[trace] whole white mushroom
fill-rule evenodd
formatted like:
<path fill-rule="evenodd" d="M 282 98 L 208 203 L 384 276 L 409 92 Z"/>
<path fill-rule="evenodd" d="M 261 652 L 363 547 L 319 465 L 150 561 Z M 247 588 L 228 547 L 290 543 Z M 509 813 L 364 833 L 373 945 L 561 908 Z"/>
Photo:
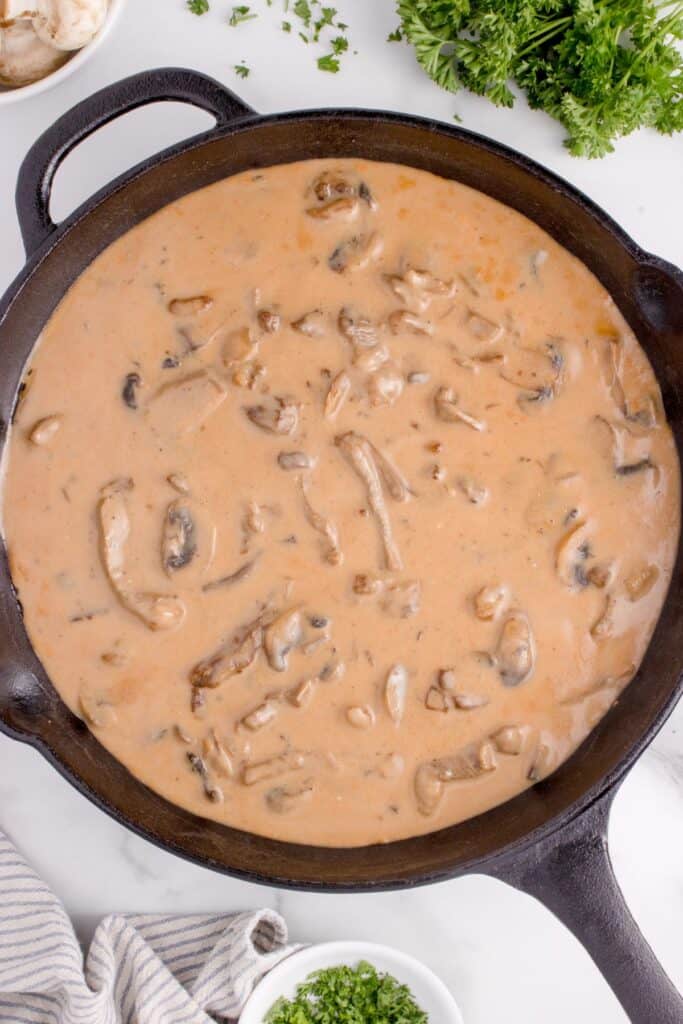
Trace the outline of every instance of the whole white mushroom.
<path fill-rule="evenodd" d="M 108 0 L 0 0 L 0 22 L 30 20 L 36 34 L 45 44 L 64 51 L 79 50 L 89 43 L 99 30 L 104 22 L 107 14 Z"/>
<path fill-rule="evenodd" d="M 15 22 L 0 28 L 0 84 L 12 87 L 27 85 L 44 77 L 53 72 L 68 59 L 68 54 L 47 44 L 37 36 L 30 20 Z"/>

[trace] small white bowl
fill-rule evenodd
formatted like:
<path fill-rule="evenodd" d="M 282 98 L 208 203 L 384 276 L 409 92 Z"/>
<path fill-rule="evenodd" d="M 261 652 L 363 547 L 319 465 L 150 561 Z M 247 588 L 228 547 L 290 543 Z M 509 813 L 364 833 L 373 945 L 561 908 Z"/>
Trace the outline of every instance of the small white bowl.
<path fill-rule="evenodd" d="M 296 987 L 313 971 L 341 965 L 356 966 L 362 960 L 368 961 L 382 973 L 388 973 L 409 987 L 417 1003 L 428 1015 L 429 1024 L 463 1024 L 463 1018 L 452 996 L 442 981 L 428 968 L 414 957 L 384 945 L 362 942 L 340 941 L 315 945 L 301 949 L 284 960 L 265 976 L 252 993 L 239 1019 L 239 1024 L 263 1024 L 267 1013 L 281 996 L 290 999 L 295 995 Z"/>
<path fill-rule="evenodd" d="M 43 78 L 33 83 L 15 88 L 0 86 L 0 106 L 19 101 L 39 94 L 57 85 L 80 68 L 94 54 L 111 30 L 119 16 L 127 0 L 109 0 L 109 6 L 106 19 L 96 36 L 82 49 L 74 51 L 64 64 Z"/>

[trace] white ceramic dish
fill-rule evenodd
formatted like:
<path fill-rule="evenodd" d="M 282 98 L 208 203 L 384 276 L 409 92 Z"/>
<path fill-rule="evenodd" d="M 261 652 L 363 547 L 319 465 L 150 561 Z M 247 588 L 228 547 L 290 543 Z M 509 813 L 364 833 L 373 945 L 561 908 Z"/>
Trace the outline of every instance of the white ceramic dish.
<path fill-rule="evenodd" d="M 410 988 L 418 1004 L 428 1015 L 429 1024 L 464 1024 L 461 1013 L 446 986 L 430 969 L 410 955 L 380 944 L 348 941 L 326 943 L 303 948 L 280 963 L 258 984 L 239 1018 L 239 1024 L 263 1024 L 266 1015 L 279 997 L 293 998 L 297 986 L 313 971 L 339 965 L 356 966 L 361 960 L 367 960 L 381 972 L 390 974 Z"/>
<path fill-rule="evenodd" d="M 0 86 L 0 106 L 5 105 L 35 96 L 59 84 L 85 64 L 96 51 L 113 28 L 127 0 L 109 0 L 109 7 L 106 19 L 97 35 L 83 48 L 74 52 L 63 65 L 45 77 L 28 85 L 12 88 Z"/>

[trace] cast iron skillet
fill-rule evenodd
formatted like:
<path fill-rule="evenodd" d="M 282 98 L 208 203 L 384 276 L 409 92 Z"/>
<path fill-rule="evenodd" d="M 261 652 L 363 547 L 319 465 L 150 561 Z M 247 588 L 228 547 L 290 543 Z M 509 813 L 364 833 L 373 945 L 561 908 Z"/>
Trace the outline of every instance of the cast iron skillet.
<path fill-rule="evenodd" d="M 521 155 L 478 136 L 423 119 L 361 110 L 326 110 L 261 117 L 217 82 L 189 70 L 165 69 L 141 73 L 97 92 L 55 122 L 33 146 L 20 169 L 16 205 L 29 261 L 0 303 L 0 451 L 13 413 L 23 367 L 36 338 L 65 291 L 100 251 L 143 219 L 176 198 L 244 169 L 313 157 L 358 156 L 407 164 L 464 182 L 524 212 L 588 265 L 612 294 L 646 350 L 657 375 L 680 452 L 683 439 L 683 273 L 639 249 L 612 220 L 575 189 Z M 323 849 L 269 840 L 203 820 L 165 801 L 131 776 L 63 705 L 30 645 L 10 577 L 4 544 L 0 548 L 0 729 L 38 749 L 77 789 L 123 824 L 162 847 L 210 868 L 271 885 L 344 892 L 409 887 L 474 872 L 489 874 L 538 897 L 582 940 L 634 1021 L 644 1024 L 681 1024 L 683 1003 L 630 916 L 614 877 L 607 852 L 606 830 L 610 804 L 622 778 L 662 725 L 680 695 L 683 666 L 683 573 L 680 550 L 667 600 L 642 667 L 621 698 L 567 763 L 531 790 L 477 818 L 427 836 L 359 849 Z M 186 101 L 215 115 L 216 127 L 143 163 L 96 194 L 58 227 L 49 216 L 52 177 L 67 153 L 99 127 L 127 111 L 158 100 Z"/>

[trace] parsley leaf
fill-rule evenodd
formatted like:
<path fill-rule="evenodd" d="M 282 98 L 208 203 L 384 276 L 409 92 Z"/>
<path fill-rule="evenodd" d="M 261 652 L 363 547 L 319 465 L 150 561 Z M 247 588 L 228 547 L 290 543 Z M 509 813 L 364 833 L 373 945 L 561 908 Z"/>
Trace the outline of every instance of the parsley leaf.
<path fill-rule="evenodd" d="M 683 0 L 442 0 L 397 0 L 403 35 L 415 48 L 417 60 L 436 83 L 455 93 L 461 86 L 504 106 L 513 106 L 512 82 L 526 91 L 529 104 L 550 114 L 562 123 L 567 133 L 564 146 L 575 156 L 600 157 L 612 151 L 616 140 L 645 125 L 667 134 L 683 130 L 683 57 L 676 43 L 683 38 Z"/>
<path fill-rule="evenodd" d="M 235 73 L 242 78 L 247 78 L 250 73 L 250 68 L 243 64 L 234 66 Z"/>
<path fill-rule="evenodd" d="M 230 26 L 234 27 L 246 21 L 251 20 L 256 18 L 258 14 L 250 12 L 250 7 L 246 5 L 233 6 L 233 8 L 228 23 Z"/>
<path fill-rule="evenodd" d="M 199 15 L 203 15 L 209 11 L 209 0 L 187 0 L 187 7 L 192 14 Z"/>
<path fill-rule="evenodd" d="M 311 22 L 312 15 L 309 3 L 305 0 L 296 0 L 293 9 L 294 14 L 298 16 L 302 21 L 305 27 L 308 28 Z"/>
<path fill-rule="evenodd" d="M 400 27 L 398 27 L 387 36 L 387 42 L 399 42 L 403 40 L 403 35 Z"/>
<path fill-rule="evenodd" d="M 333 73 L 337 73 L 340 69 L 340 62 L 332 53 L 318 58 L 317 65 L 320 70 Z"/>
<path fill-rule="evenodd" d="M 361 962 L 354 968 L 343 966 L 330 968 L 313 973 L 298 986 L 293 1002 L 282 998 L 272 1007 L 266 1018 L 266 1024 L 354 1024 L 428 1024 L 427 1014 L 418 1007 L 409 989 L 388 974 L 379 974 L 373 966 L 366 962 Z"/>
<path fill-rule="evenodd" d="M 330 44 L 334 55 L 339 55 L 346 52 L 348 49 L 349 44 L 347 38 L 343 36 L 337 36 L 331 40 Z"/>

